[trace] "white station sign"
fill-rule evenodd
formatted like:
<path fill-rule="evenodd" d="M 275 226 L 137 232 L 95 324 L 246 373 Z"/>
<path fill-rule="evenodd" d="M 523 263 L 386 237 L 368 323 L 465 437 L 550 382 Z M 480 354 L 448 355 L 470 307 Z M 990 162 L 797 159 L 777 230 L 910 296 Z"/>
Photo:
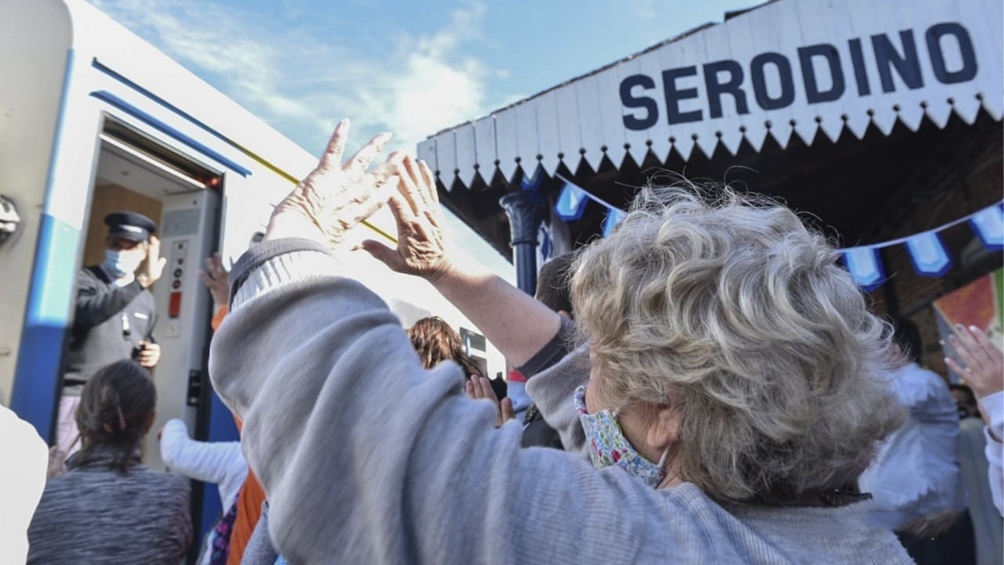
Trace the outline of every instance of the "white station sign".
<path fill-rule="evenodd" d="M 784 0 L 767 4 L 718 25 L 709 26 L 542 93 L 480 119 L 434 135 L 419 145 L 419 156 L 431 163 L 448 188 L 456 177 L 468 187 L 478 172 L 488 181 L 497 168 L 509 180 L 520 166 L 525 174 L 554 173 L 561 162 L 574 172 L 583 158 L 595 169 L 605 156 L 618 168 L 628 154 L 639 164 L 650 150 L 662 161 L 674 150 L 687 160 L 695 148 L 710 156 L 720 145 L 734 155 L 744 141 L 759 152 L 768 134 L 783 148 L 795 133 L 808 145 L 821 133 L 835 142 L 846 130 L 860 139 L 870 125 L 887 135 L 898 122 L 915 131 L 925 117 L 942 128 L 953 112 L 968 124 L 974 121 L 981 108 L 995 120 L 1000 120 L 1004 97 L 1001 21 L 1004 17 L 1001 0 L 846 0 Z"/>

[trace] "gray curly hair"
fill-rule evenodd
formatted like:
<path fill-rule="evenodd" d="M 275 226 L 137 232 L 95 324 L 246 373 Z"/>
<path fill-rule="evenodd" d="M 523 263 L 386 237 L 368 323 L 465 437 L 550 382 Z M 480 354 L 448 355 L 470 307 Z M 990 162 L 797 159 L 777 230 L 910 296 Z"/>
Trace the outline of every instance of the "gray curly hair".
<path fill-rule="evenodd" d="M 904 413 L 876 375 L 890 365 L 888 325 L 869 312 L 864 298 L 848 273 L 837 265 L 838 254 L 825 237 L 806 228 L 792 210 L 763 197 L 740 196 L 725 187 L 645 188 L 626 217 L 610 237 L 585 249 L 573 269 L 572 300 L 583 337 L 589 342 L 597 391 L 616 405 L 675 405 L 683 421 L 679 439 L 672 447 L 670 462 L 681 480 L 696 484 L 709 496 L 723 502 L 790 503 L 804 495 L 843 487 L 858 476 L 872 459 L 877 442 L 903 423 Z"/>

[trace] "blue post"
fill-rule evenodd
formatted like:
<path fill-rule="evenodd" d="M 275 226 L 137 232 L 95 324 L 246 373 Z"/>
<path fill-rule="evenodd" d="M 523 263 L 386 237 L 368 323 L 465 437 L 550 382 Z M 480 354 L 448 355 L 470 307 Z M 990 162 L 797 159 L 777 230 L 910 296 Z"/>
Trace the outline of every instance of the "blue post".
<path fill-rule="evenodd" d="M 544 207 L 541 198 L 536 192 L 526 191 L 520 191 L 503 196 L 500 200 L 500 205 L 504 208 L 510 224 L 511 244 L 514 251 L 514 260 L 517 276 L 517 285 L 519 289 L 531 295 L 535 295 L 537 270 L 536 259 L 537 234 L 542 221 Z"/>

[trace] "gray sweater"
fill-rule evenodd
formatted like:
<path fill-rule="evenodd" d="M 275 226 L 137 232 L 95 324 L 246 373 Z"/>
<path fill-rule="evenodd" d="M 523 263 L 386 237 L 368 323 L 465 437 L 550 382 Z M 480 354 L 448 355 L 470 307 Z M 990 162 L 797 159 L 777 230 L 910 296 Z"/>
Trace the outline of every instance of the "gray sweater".
<path fill-rule="evenodd" d="M 154 471 L 139 463 L 138 455 L 126 474 L 109 468 L 115 453 L 99 446 L 86 463 L 74 466 L 72 458 L 69 472 L 48 481 L 28 532 L 29 543 L 28 564 L 51 565 L 177 565 L 184 557 L 192 536 L 189 482 L 180 476 Z"/>
<path fill-rule="evenodd" d="M 215 387 L 244 421 L 244 452 L 270 497 L 270 533 L 279 550 L 292 563 L 488 563 L 601 564 L 655 563 L 910 563 L 892 534 L 863 527 L 859 508 L 722 508 L 691 484 L 656 491 L 617 468 L 598 471 L 576 454 L 541 448 L 520 449 L 521 426 L 515 421 L 494 429 L 495 409 L 489 402 L 469 400 L 461 394 L 462 371 L 451 362 L 424 371 L 399 322 L 379 297 L 344 275 L 341 263 L 315 244 L 297 239 L 263 243 L 242 257 L 233 271 L 232 311 L 213 340 L 210 368 Z M 563 387 L 582 378 L 548 378 L 548 373 L 535 377 Z M 572 389 L 549 391 L 548 398 L 571 397 Z M 560 363 L 548 372 L 559 371 L 568 363 Z"/>

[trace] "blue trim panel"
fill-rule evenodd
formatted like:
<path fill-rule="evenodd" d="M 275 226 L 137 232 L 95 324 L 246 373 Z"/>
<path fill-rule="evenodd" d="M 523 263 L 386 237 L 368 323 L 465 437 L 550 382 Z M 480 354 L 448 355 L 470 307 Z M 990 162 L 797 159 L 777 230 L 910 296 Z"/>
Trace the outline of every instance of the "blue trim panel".
<path fill-rule="evenodd" d="M 247 177 L 251 175 L 252 171 L 242 166 L 151 115 L 109 92 L 105 91 L 96 91 L 91 93 L 92 97 L 105 102 L 154 128 L 181 143 L 211 158 L 243 176 Z"/>
<path fill-rule="evenodd" d="M 224 405 L 215 389 L 209 396 L 208 425 L 208 436 L 205 441 L 212 442 L 240 442 L 240 437 L 233 416 L 229 409 Z M 199 525 L 200 539 L 203 539 L 210 529 L 214 526 L 216 521 L 227 509 L 222 508 L 220 497 L 214 494 L 215 489 L 210 489 L 207 484 L 203 498 L 201 513 L 201 521 Z"/>
<path fill-rule="evenodd" d="M 210 126 L 149 90 L 100 62 L 96 58 L 92 60 L 92 67 L 110 77 L 139 93 L 195 125 L 206 132 L 229 145 L 236 147 L 236 145 L 228 138 Z"/>
<path fill-rule="evenodd" d="M 48 214 L 42 214 L 26 314 L 21 337 L 10 406 L 19 416 L 32 424 L 43 438 L 54 441 L 56 410 L 60 393 L 60 380 L 63 345 L 68 331 L 69 312 L 74 284 L 80 231 Z"/>
<path fill-rule="evenodd" d="M 72 49 L 68 49 L 48 172 L 35 254 L 12 391 L 11 409 L 23 419 L 34 425 L 40 436 L 48 440 L 55 440 L 55 425 L 60 387 L 62 353 L 68 326 L 80 235 L 81 231 L 52 216 L 55 174 L 59 162 L 75 54 Z"/>

